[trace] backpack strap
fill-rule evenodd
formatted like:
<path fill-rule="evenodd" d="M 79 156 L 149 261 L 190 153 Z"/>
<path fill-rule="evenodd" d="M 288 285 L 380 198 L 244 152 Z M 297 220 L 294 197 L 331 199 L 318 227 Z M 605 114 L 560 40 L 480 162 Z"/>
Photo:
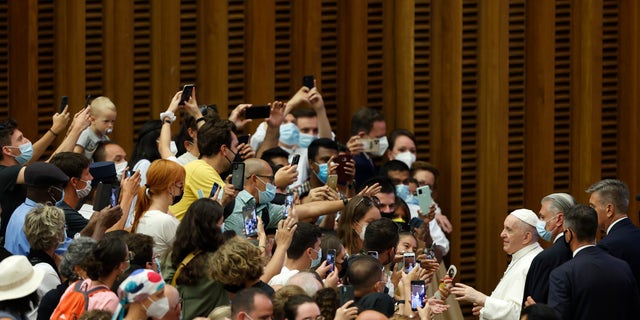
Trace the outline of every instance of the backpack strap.
<path fill-rule="evenodd" d="M 93 294 L 94 293 L 101 291 L 110 291 L 110 290 L 107 286 L 103 285 L 97 286 L 94 288 L 87 290 L 82 288 L 84 281 L 80 280 L 76 284 L 74 289 L 75 291 L 83 294 L 84 300 L 84 310 L 88 312 L 89 299 Z"/>
<path fill-rule="evenodd" d="M 174 274 L 171 283 L 171 285 L 175 287 L 176 285 L 177 278 L 178 278 L 183 268 L 198 255 L 199 255 L 202 251 L 198 249 L 198 250 L 195 251 L 186 256 L 179 265 Z"/>

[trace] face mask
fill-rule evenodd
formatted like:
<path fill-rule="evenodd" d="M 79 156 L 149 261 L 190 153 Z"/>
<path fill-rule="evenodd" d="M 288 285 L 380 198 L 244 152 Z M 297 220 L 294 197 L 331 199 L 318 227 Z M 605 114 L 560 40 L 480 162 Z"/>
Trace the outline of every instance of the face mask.
<path fill-rule="evenodd" d="M 7 147 L 12 148 L 17 148 L 20 150 L 21 154 L 18 156 L 14 156 L 15 160 L 17 161 L 19 165 L 22 165 L 26 163 L 31 160 L 33 153 L 33 147 L 31 142 L 28 142 L 23 144 L 18 147 L 11 146 L 7 146 Z"/>
<path fill-rule="evenodd" d="M 319 180 L 324 184 L 327 182 L 328 176 L 328 164 L 326 163 L 321 164 L 315 163 L 318 167 L 318 173 L 313 172 Z"/>
<path fill-rule="evenodd" d="M 157 271 L 155 271 L 159 274 L 161 274 L 161 263 L 159 257 L 154 257 L 154 260 L 157 266 Z"/>
<path fill-rule="evenodd" d="M 276 188 L 274 184 L 264 182 L 263 180 L 258 177 L 255 177 L 259 180 L 264 184 L 265 184 L 265 191 L 260 191 L 258 188 L 259 198 L 259 203 L 261 204 L 265 204 L 269 203 L 274 199 L 276 192 Z"/>
<path fill-rule="evenodd" d="M 178 153 L 178 149 L 176 144 L 175 141 L 172 140 L 170 143 L 170 147 L 169 145 L 170 151 L 174 156 Z"/>
<path fill-rule="evenodd" d="M 317 258 L 313 259 L 312 258 L 311 267 L 314 268 L 318 266 L 319 266 L 322 258 L 322 248 L 320 248 L 317 252 Z"/>
<path fill-rule="evenodd" d="M 168 312 L 170 308 L 167 296 L 155 301 L 149 297 L 147 298 L 152 302 L 147 309 L 146 307 L 146 314 L 147 316 L 159 319 L 165 316 L 167 312 Z"/>
<path fill-rule="evenodd" d="M 409 186 L 404 184 L 400 184 L 395 186 L 396 196 L 397 196 L 406 201 L 410 194 L 409 191 Z"/>
<path fill-rule="evenodd" d="M 113 128 L 107 128 L 105 131 L 105 135 L 109 135 L 113 132 Z"/>
<path fill-rule="evenodd" d="M 538 220 L 536 224 L 536 229 L 538 233 L 541 238 L 548 242 L 552 241 L 552 232 L 548 230 L 546 230 L 546 225 L 551 219 L 555 218 L 555 216 L 545 221 L 541 220 Z"/>
<path fill-rule="evenodd" d="M 231 293 L 236 293 L 243 289 L 245 289 L 244 285 L 236 285 L 230 284 L 226 284 L 222 286 L 225 290 Z"/>
<path fill-rule="evenodd" d="M 410 152 L 411 151 L 404 151 L 406 152 L 397 153 L 399 154 L 395 155 L 395 160 L 397 160 L 401 161 L 406 164 L 410 169 L 412 165 L 416 160 L 416 156 L 415 154 Z"/>
<path fill-rule="evenodd" d="M 91 191 L 92 190 L 91 181 L 89 181 L 79 180 L 85 183 L 85 187 L 84 188 L 79 190 L 77 189 L 76 188 L 76 193 L 79 199 L 81 199 L 87 196 Z"/>
<path fill-rule="evenodd" d="M 64 190 L 57 187 L 51 187 L 48 192 L 51 198 L 55 204 L 55 206 L 60 206 L 64 201 L 64 197 L 65 193 Z M 61 194 L 61 195 L 60 199 L 55 199 L 51 192 L 51 188 L 52 189 L 58 190 Z"/>
<path fill-rule="evenodd" d="M 280 134 L 279 141 L 287 145 L 294 145 L 298 143 L 300 135 L 299 131 L 297 127 L 293 122 L 289 122 L 280 126 Z"/>
<path fill-rule="evenodd" d="M 415 195 L 411 194 L 409 194 L 406 199 L 404 199 L 407 204 L 419 205 L 419 200 Z"/>
<path fill-rule="evenodd" d="M 317 137 L 313 135 L 302 133 L 300 133 L 300 135 L 298 145 L 301 148 L 308 148 L 308 147 L 313 141 L 317 139 Z"/>
<path fill-rule="evenodd" d="M 377 139 L 379 139 L 379 150 L 376 152 L 372 152 L 371 154 L 375 156 L 380 156 L 384 155 L 384 154 L 388 148 L 389 144 L 388 145 L 388 140 L 386 136 L 382 137 Z"/>
<path fill-rule="evenodd" d="M 125 170 L 128 165 L 128 162 L 126 161 L 123 162 L 115 164 L 115 168 L 117 177 L 118 180 L 122 180 Z"/>
<path fill-rule="evenodd" d="M 363 227 L 362 225 L 362 229 L 360 233 L 359 234 L 360 239 L 361 239 L 363 242 L 365 238 L 365 234 L 367 226 L 368 225 L 364 225 Z"/>

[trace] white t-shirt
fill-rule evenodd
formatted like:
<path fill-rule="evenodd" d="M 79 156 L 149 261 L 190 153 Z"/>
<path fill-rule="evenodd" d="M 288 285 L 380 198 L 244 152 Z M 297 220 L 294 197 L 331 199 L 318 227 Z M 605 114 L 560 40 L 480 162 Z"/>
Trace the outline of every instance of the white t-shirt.
<path fill-rule="evenodd" d="M 163 255 L 171 249 L 179 222 L 176 218 L 171 215 L 158 210 L 147 210 L 140 219 L 135 232 L 137 233 L 149 235 L 154 239 L 154 254 Z"/>
<path fill-rule="evenodd" d="M 289 280 L 292 277 L 300 271 L 295 269 L 291 270 L 289 269 L 285 266 L 283 266 L 281 270 L 281 273 L 277 275 L 270 279 L 271 280 L 267 283 L 271 286 L 278 285 L 284 286 Z"/>

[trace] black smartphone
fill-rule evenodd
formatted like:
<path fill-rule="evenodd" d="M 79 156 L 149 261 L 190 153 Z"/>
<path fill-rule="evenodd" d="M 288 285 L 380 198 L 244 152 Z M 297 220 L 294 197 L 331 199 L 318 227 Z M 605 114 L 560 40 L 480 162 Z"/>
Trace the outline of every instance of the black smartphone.
<path fill-rule="evenodd" d="M 287 219 L 288 216 L 290 212 L 289 212 L 293 204 L 294 199 L 294 195 L 293 192 L 289 192 L 291 193 L 288 193 L 285 199 L 284 206 L 283 214 L 282 219 Z"/>
<path fill-rule="evenodd" d="M 186 86 L 185 84 L 182 90 L 182 94 L 181 99 L 179 105 L 183 105 L 189 100 L 192 95 L 192 91 L 194 87 L 194 85 L 192 84 L 187 84 Z"/>
<path fill-rule="evenodd" d="M 130 178 L 134 173 L 134 171 L 132 170 L 127 170 L 126 174 L 126 178 Z"/>
<path fill-rule="evenodd" d="M 97 187 L 93 207 L 94 211 L 99 211 L 109 206 L 113 207 L 117 205 L 119 201 L 120 191 L 119 185 L 104 184 L 100 182 Z"/>
<path fill-rule="evenodd" d="M 246 109 L 245 110 L 245 118 L 248 119 L 262 119 L 269 118 L 270 114 L 270 111 L 271 107 L 267 105 L 262 105 L 264 106 L 253 106 Z"/>
<path fill-rule="evenodd" d="M 314 88 L 315 84 L 314 83 L 314 76 L 312 75 L 307 75 L 303 76 L 303 86 L 304 86 L 310 89 Z"/>
<path fill-rule="evenodd" d="M 298 165 L 300 157 L 300 156 L 301 155 L 297 154 L 293 156 L 291 163 L 291 165 Z"/>
<path fill-rule="evenodd" d="M 330 265 L 329 273 L 334 271 L 335 267 L 336 250 L 334 249 L 329 249 L 326 257 L 326 261 L 328 265 Z"/>
<path fill-rule="evenodd" d="M 354 294 L 354 290 L 352 285 L 344 285 L 340 287 L 340 306 L 342 306 L 347 302 L 355 299 Z"/>
<path fill-rule="evenodd" d="M 243 217 L 244 221 L 245 235 L 247 238 L 252 237 L 256 237 L 258 230 L 258 223 L 255 211 L 255 207 L 252 205 L 247 205 L 243 207 Z"/>
<path fill-rule="evenodd" d="M 215 182 L 210 192 L 209 197 L 210 198 L 214 196 L 219 187 L 220 186 L 216 183 Z"/>
<path fill-rule="evenodd" d="M 236 191 L 242 191 L 244 186 L 244 176 L 245 164 L 242 162 L 233 162 L 232 165 L 232 178 L 231 182 L 233 185 Z"/>
<path fill-rule="evenodd" d="M 85 98 L 85 107 L 88 107 L 90 104 L 92 96 L 89 94 L 87 94 Z"/>
<path fill-rule="evenodd" d="M 237 135 L 238 143 L 238 145 L 243 144 L 248 144 L 250 137 L 250 135 L 248 134 Z"/>
<path fill-rule="evenodd" d="M 417 311 L 418 307 L 424 308 L 424 301 L 426 290 L 425 282 L 420 280 L 411 280 L 411 306 L 413 311 Z"/>
<path fill-rule="evenodd" d="M 414 217 L 410 220 L 409 224 L 410 230 L 412 233 L 414 229 L 419 228 L 421 227 L 424 221 L 422 219 L 415 217 Z"/>
<path fill-rule="evenodd" d="M 60 106 L 59 113 L 61 114 L 66 106 L 67 106 L 68 102 L 68 97 L 66 96 L 62 96 Z"/>

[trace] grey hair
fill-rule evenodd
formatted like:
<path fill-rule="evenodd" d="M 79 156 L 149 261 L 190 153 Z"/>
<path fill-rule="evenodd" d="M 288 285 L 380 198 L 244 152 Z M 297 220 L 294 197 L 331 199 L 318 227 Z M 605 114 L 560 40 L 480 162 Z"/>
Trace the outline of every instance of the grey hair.
<path fill-rule="evenodd" d="M 591 185 L 586 191 L 588 193 L 598 192 L 601 199 L 601 204 L 612 203 L 616 209 L 617 213 L 626 214 L 629 206 L 629 189 L 627 185 L 620 180 L 614 179 L 605 179 Z"/>
<path fill-rule="evenodd" d="M 87 237 L 80 237 L 73 240 L 69 246 L 64 256 L 59 268 L 60 270 L 60 274 L 67 278 L 72 282 L 80 278 L 79 277 L 74 270 L 75 265 L 81 265 L 85 259 L 94 249 L 97 243 L 94 239 Z"/>
<path fill-rule="evenodd" d="M 289 285 L 296 285 L 303 289 L 308 296 L 314 296 L 317 291 L 323 288 L 323 284 L 318 278 L 315 272 L 305 271 L 300 271 L 289 279 L 286 284 Z"/>
<path fill-rule="evenodd" d="M 554 193 L 544 197 L 541 201 L 541 204 L 546 203 L 544 202 L 550 201 L 549 209 L 555 214 L 557 214 L 561 212 L 565 214 L 569 211 L 570 208 L 577 204 L 575 200 L 570 194 L 564 193 Z"/>

